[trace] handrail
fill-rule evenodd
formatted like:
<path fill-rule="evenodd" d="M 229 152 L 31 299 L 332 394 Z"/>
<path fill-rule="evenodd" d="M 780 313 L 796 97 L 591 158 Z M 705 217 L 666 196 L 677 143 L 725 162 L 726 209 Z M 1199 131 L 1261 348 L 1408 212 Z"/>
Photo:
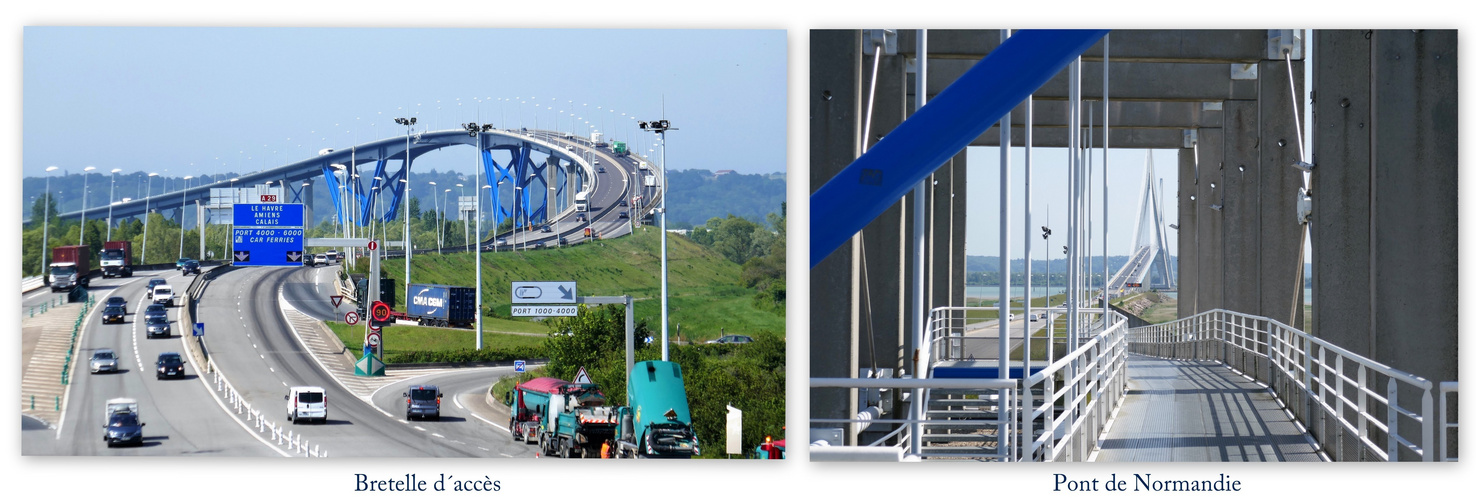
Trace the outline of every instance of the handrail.
<path fill-rule="evenodd" d="M 1452 454 L 1449 430 L 1459 428 L 1458 418 L 1452 422 L 1449 417 L 1449 408 L 1448 395 L 1452 393 L 1458 394 L 1458 381 L 1444 381 L 1439 384 L 1440 397 L 1439 418 L 1441 451 L 1440 460 L 1446 462 L 1457 461 L 1457 457 Z"/>
<path fill-rule="evenodd" d="M 1266 384 L 1275 396 L 1310 430 L 1321 446 L 1341 459 L 1372 455 L 1382 460 L 1398 461 L 1401 447 L 1428 462 L 1436 459 L 1433 381 L 1373 360 L 1269 318 L 1216 309 L 1165 324 L 1132 329 L 1128 339 L 1133 352 L 1171 358 L 1209 359 L 1219 361 Z M 1363 445 L 1353 452 L 1344 452 L 1342 432 Z M 1401 431 L 1403 422 L 1415 425 L 1417 432 Z M 1326 432 L 1323 423 L 1334 424 L 1334 432 Z M 1376 406 L 1385 406 L 1382 419 Z M 1384 433 L 1383 443 L 1379 443 L 1377 433 Z M 1442 413 L 1445 408 L 1445 395 L 1442 391 Z M 1405 386 L 1414 391 L 1400 391 Z"/>
<path fill-rule="evenodd" d="M 961 456 L 954 454 L 932 454 L 920 448 L 921 439 L 912 439 L 914 432 L 922 433 L 923 427 L 941 425 L 976 424 L 982 426 L 992 426 L 996 429 L 997 445 L 994 452 L 970 456 L 971 458 L 992 459 L 1000 461 L 1013 461 L 1017 455 L 1012 438 L 1016 433 L 1019 411 L 1011 405 L 1016 398 L 1018 384 L 1017 380 L 1001 379 L 903 379 L 881 378 L 810 378 L 810 388 L 881 389 L 917 390 L 922 389 L 953 389 L 995 391 L 999 407 L 994 419 L 948 420 L 944 421 L 912 418 L 896 419 L 826 418 L 811 418 L 811 424 L 905 424 L 867 445 L 873 447 L 891 446 L 903 447 L 904 442 L 907 455 L 919 458 L 934 456 Z M 897 445 L 886 445 L 885 440 L 895 436 Z"/>

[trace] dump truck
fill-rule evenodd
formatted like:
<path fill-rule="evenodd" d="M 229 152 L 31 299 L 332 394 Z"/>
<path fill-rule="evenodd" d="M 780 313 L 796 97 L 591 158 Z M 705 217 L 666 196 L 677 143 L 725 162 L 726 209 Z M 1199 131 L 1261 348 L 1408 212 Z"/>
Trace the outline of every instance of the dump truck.
<path fill-rule="evenodd" d="M 55 292 L 70 291 L 78 286 L 89 287 L 91 270 L 89 259 L 89 250 L 87 246 L 64 246 L 53 248 L 51 261 L 48 274 L 51 289 Z"/>
<path fill-rule="evenodd" d="M 618 408 L 606 406 L 606 399 L 596 384 L 567 383 L 560 387 L 552 394 L 540 417 L 539 430 L 539 448 L 545 456 L 559 456 L 564 458 L 600 456 L 601 446 L 614 441 L 618 423 Z"/>
<path fill-rule="evenodd" d="M 505 401 L 510 409 L 509 431 L 513 440 L 532 443 L 538 436 L 542 415 L 550 401 L 551 395 L 555 394 L 564 386 L 571 382 L 560 379 L 548 377 L 539 377 L 516 385 Z"/>
<path fill-rule="evenodd" d="M 475 288 L 438 285 L 410 284 L 404 319 L 412 320 L 423 326 L 456 327 L 469 327 L 475 322 L 476 310 Z"/>
<path fill-rule="evenodd" d="M 700 454 L 700 447 L 692 423 L 680 365 L 667 361 L 642 361 L 634 365 L 629 380 L 628 394 L 629 406 L 618 409 L 619 456 L 626 458 L 642 457 L 651 458 L 688 458 Z"/>
<path fill-rule="evenodd" d="M 132 246 L 131 241 L 109 241 L 104 243 L 99 259 L 99 263 L 105 278 L 122 277 L 129 277 L 133 276 L 132 257 Z"/>

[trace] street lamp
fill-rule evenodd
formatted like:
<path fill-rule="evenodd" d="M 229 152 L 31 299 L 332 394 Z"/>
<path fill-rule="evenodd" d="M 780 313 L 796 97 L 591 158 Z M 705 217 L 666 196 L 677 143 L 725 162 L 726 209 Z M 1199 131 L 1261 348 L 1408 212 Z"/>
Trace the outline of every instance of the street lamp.
<path fill-rule="evenodd" d="M 404 173 L 404 177 L 400 181 L 406 185 L 402 196 L 407 205 L 404 216 L 403 233 L 403 246 L 405 258 L 405 295 L 408 301 L 411 279 L 411 255 L 413 247 L 410 236 L 408 211 L 409 195 L 409 182 L 412 157 L 410 144 L 412 131 L 417 119 L 413 116 L 409 118 L 395 118 L 394 122 L 407 127 Z"/>
<path fill-rule="evenodd" d="M 461 215 L 459 201 L 458 203 L 458 217 L 463 221 L 464 247 L 470 247 L 469 240 L 470 229 L 467 217 Z M 460 195 L 459 200 L 465 197 L 464 184 L 458 183 L 454 185 L 460 188 Z"/>
<path fill-rule="evenodd" d="M 88 193 L 87 188 L 87 173 L 97 168 L 93 166 L 88 166 L 84 168 L 83 178 L 84 180 L 84 187 L 82 196 L 83 206 L 81 216 L 81 224 L 79 230 L 79 241 L 78 245 L 85 245 L 86 222 L 87 202 L 87 197 Z"/>
<path fill-rule="evenodd" d="M 668 275 L 667 252 L 667 235 L 665 206 L 666 198 L 666 185 L 665 144 L 664 134 L 669 130 L 679 130 L 671 127 L 668 120 L 663 119 L 649 122 L 641 121 L 637 124 L 640 129 L 656 133 L 661 145 L 661 162 L 662 174 L 660 207 L 655 210 L 661 214 L 661 266 L 662 312 L 661 316 L 662 346 L 662 361 L 669 361 L 668 312 Z"/>
<path fill-rule="evenodd" d="M 149 204 L 151 200 L 151 194 L 152 178 L 158 176 L 157 172 L 152 172 L 147 175 L 147 185 L 145 197 L 145 211 L 143 212 L 144 222 L 144 237 L 142 253 L 141 252 L 139 263 L 141 265 L 146 263 L 148 238 L 149 216 Z"/>
<path fill-rule="evenodd" d="M 185 184 L 181 194 L 181 205 L 179 209 L 180 221 L 180 236 L 179 253 L 177 259 L 182 259 L 184 228 L 184 212 L 189 181 L 194 176 L 190 175 L 183 177 Z M 197 219 L 197 225 L 200 223 Z"/>
<path fill-rule="evenodd" d="M 114 201 L 114 192 L 116 184 L 116 174 L 123 170 L 120 168 L 115 168 L 110 171 L 112 175 L 112 179 L 110 183 L 109 202 L 109 213 L 107 221 L 107 239 L 111 241 L 111 230 L 113 223 L 112 210 L 112 206 L 116 204 Z"/>
<path fill-rule="evenodd" d="M 518 235 L 521 224 L 518 218 L 520 214 L 521 200 L 522 200 L 521 196 L 522 186 L 514 186 L 515 193 L 514 202 L 514 212 L 512 234 L 513 239 L 512 246 L 515 251 L 516 249 Z M 526 214 L 521 214 L 525 217 L 526 217 Z"/>
<path fill-rule="evenodd" d="M 1050 307 L 1050 285 L 1051 281 L 1050 266 L 1050 260 L 1049 254 L 1047 251 L 1046 266 L 1046 307 Z M 1045 226 L 1041 226 L 1042 236 L 1046 241 L 1046 248 L 1050 247 L 1049 239 L 1052 233 L 1051 229 Z"/>

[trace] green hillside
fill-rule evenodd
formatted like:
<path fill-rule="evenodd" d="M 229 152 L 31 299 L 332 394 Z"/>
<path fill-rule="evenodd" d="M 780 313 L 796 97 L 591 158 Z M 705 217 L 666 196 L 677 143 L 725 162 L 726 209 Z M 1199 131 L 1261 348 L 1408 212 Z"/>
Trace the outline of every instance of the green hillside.
<path fill-rule="evenodd" d="M 638 229 L 635 235 L 562 248 L 511 252 L 483 253 L 484 305 L 496 316 L 507 317 L 510 313 L 511 281 L 577 281 L 579 294 L 585 296 L 609 296 L 629 294 L 636 298 L 636 317 L 649 320 L 653 331 L 659 331 L 660 295 L 660 248 L 659 231 L 652 227 Z M 760 331 L 784 333 L 784 316 L 755 308 L 752 303 L 753 291 L 740 285 L 741 266 L 681 236 L 671 235 L 668 239 L 671 333 L 675 341 L 677 325 L 681 325 L 681 340 L 701 341 L 718 337 L 722 330 L 739 334 Z M 475 264 L 469 253 L 417 255 L 412 260 L 414 282 L 458 286 L 475 286 Z M 400 258 L 383 262 L 385 276 L 403 283 L 404 263 Z"/>

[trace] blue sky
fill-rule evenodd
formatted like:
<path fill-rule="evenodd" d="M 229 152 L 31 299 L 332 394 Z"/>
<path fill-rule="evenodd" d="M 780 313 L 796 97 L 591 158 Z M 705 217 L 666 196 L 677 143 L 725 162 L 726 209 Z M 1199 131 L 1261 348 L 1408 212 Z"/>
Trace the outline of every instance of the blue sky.
<path fill-rule="evenodd" d="M 23 176 L 36 176 L 53 164 L 72 174 L 91 164 L 102 170 L 153 171 L 175 176 L 261 170 L 375 138 L 405 133 L 392 118 L 417 115 L 419 124 L 446 130 L 467 121 L 531 127 L 605 131 L 649 149 L 652 138 L 639 132 L 632 117 L 648 121 L 665 115 L 680 131 L 669 133 L 668 168 L 732 169 L 742 173 L 785 172 L 787 55 L 783 30 L 586 30 L 305 28 L 135 28 L 29 27 L 24 30 Z M 418 158 L 415 168 L 470 169 L 472 152 L 455 148 Z M 741 145 L 742 155 L 727 154 Z"/>

